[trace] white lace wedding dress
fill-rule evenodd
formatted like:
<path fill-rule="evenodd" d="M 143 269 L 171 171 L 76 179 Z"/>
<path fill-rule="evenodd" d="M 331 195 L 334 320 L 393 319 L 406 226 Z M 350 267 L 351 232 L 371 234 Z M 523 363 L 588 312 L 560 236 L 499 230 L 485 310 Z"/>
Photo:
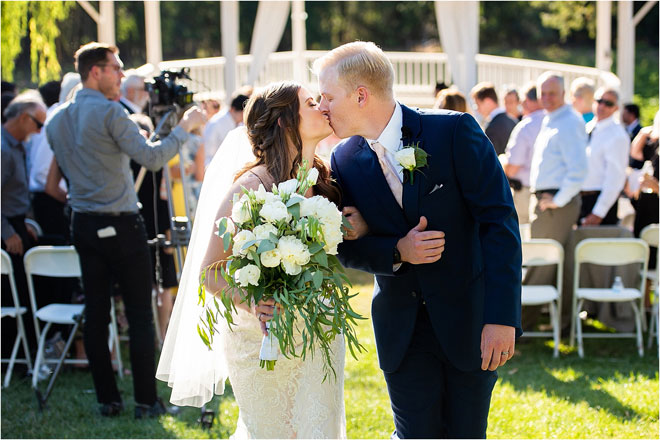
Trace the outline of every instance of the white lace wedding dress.
<path fill-rule="evenodd" d="M 344 336 L 338 335 L 332 344 L 332 360 L 337 376 L 329 374 L 324 383 L 323 358 L 320 351 L 316 351 L 313 359 L 308 352 L 305 361 L 300 358 L 288 359 L 280 355 L 272 372 L 258 366 L 259 352 L 263 335 L 255 316 L 239 308 L 236 325 L 231 332 L 223 325 L 223 351 L 228 367 L 229 378 L 239 409 L 239 418 L 234 438 L 346 438 L 343 393 L 343 375 L 345 359 Z"/>
<path fill-rule="evenodd" d="M 305 360 L 280 356 L 272 372 L 258 366 L 262 335 L 257 317 L 240 309 L 235 317 L 236 325 L 231 332 L 223 321 L 217 324 L 219 334 L 214 338 L 213 350 L 208 350 L 197 333 L 197 324 L 205 309 L 198 302 L 199 275 L 209 238 L 213 232 L 220 201 L 231 186 L 234 173 L 254 158 L 243 126 L 230 132 L 206 171 L 195 218 L 195 222 L 182 273 L 177 297 L 161 354 L 156 376 L 160 380 L 167 382 L 172 389 L 170 400 L 173 404 L 200 407 L 210 401 L 215 394 L 223 394 L 225 382 L 228 376 L 239 408 L 239 419 L 233 438 L 346 438 L 343 393 L 343 378 L 345 358 L 344 337 L 338 334 L 332 345 L 333 365 L 337 374 L 336 379 L 331 373 L 324 382 L 323 356 L 319 350 L 313 358 L 308 354 Z"/>

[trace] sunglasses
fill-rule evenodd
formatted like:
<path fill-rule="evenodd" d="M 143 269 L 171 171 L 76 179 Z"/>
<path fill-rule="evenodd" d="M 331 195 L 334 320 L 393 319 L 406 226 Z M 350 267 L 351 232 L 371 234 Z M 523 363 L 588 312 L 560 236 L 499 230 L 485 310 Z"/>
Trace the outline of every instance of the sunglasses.
<path fill-rule="evenodd" d="M 45 125 L 32 115 L 28 113 L 27 114 L 33 121 L 36 125 L 39 130 Z"/>
<path fill-rule="evenodd" d="M 608 107 L 613 107 L 617 104 L 615 102 L 603 99 L 598 99 L 595 101 L 599 104 L 603 104 Z"/>

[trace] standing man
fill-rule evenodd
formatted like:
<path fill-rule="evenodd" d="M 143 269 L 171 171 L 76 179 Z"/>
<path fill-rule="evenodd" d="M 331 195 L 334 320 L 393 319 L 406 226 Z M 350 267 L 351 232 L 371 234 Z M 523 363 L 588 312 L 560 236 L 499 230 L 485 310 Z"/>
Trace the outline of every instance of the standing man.
<path fill-rule="evenodd" d="M 630 103 L 623 106 L 623 110 L 621 116 L 621 121 L 625 124 L 625 128 L 628 133 L 630 137 L 631 141 L 635 138 L 641 129 L 642 128 L 640 122 L 639 123 L 640 111 L 639 107 L 635 104 Z"/>
<path fill-rule="evenodd" d="M 471 91 L 471 95 L 476 104 L 478 113 L 482 116 L 484 123 L 484 130 L 486 135 L 494 147 L 497 155 L 504 154 L 510 134 L 518 121 L 511 118 L 507 113 L 504 107 L 498 106 L 498 97 L 493 83 L 483 82 L 476 85 Z"/>
<path fill-rule="evenodd" d="M 131 158 L 153 170 L 160 168 L 176 153 L 178 148 L 187 139 L 187 133 L 204 122 L 203 114 L 197 108 L 188 110 L 169 136 L 157 143 L 148 143 L 120 104 L 112 100 L 117 98 L 123 74 L 117 48 L 101 43 L 90 43 L 81 47 L 75 54 L 76 68 L 81 77 L 83 87 L 72 100 L 58 108 L 47 127 L 47 135 L 58 163 L 69 184 L 69 201 L 73 212 L 72 227 L 73 242 L 80 258 L 85 296 L 84 342 L 102 416 L 114 416 L 121 412 L 123 404 L 116 384 L 107 343 L 107 326 L 109 321 L 112 280 L 118 281 L 129 321 L 130 351 L 134 390 L 136 418 L 155 416 L 167 411 L 156 393 L 154 356 L 154 330 L 151 306 L 151 267 L 144 222 L 140 216 L 129 163 Z"/>
<path fill-rule="evenodd" d="M 393 94 L 393 65 L 374 43 L 356 42 L 340 46 L 315 62 L 321 94 L 320 108 L 327 116 L 337 136 L 347 138 L 335 149 L 331 159 L 333 174 L 343 191 L 344 205 L 357 207 L 369 226 L 370 234 L 361 239 L 340 245 L 339 256 L 344 265 L 376 274 L 372 314 L 380 367 L 384 371 L 394 415 L 395 438 L 485 438 L 491 393 L 497 378 L 496 369 L 513 357 L 516 332 L 520 326 L 521 253 L 518 226 L 509 186 L 490 142 L 470 115 L 456 112 L 413 110 L 395 101 Z M 400 149 L 415 146 L 427 153 L 428 163 L 409 174 L 395 158 Z M 448 239 L 445 252 L 445 232 Z"/>
<path fill-rule="evenodd" d="M 507 161 L 504 170 L 514 191 L 513 198 L 520 224 L 529 224 L 529 204 L 530 198 L 529 179 L 531 163 L 534 149 L 534 143 L 540 130 L 544 115 L 544 112 L 537 99 L 536 84 L 531 84 L 524 89 L 522 105 L 525 115 L 522 121 L 515 126 L 510 136 L 506 151 Z"/>
<path fill-rule="evenodd" d="M 35 133 L 39 133 L 46 119 L 46 106 L 37 91 L 28 91 L 17 96 L 8 105 L 3 114 L 7 121 L 2 124 L 1 135 L 1 204 L 0 208 L 2 249 L 7 251 L 11 257 L 18 297 L 21 306 L 27 307 L 28 313 L 24 320 L 27 339 L 33 349 L 36 348 L 36 339 L 29 299 L 29 295 L 23 263 L 23 254 L 36 243 L 37 238 L 25 224 L 26 215 L 30 208 L 30 202 L 26 164 L 25 142 Z M 2 358 L 9 358 L 16 335 L 15 323 L 2 319 Z M 2 294 L 2 305 L 13 306 L 10 290 L 3 285 Z"/>
<path fill-rule="evenodd" d="M 571 232 L 580 211 L 580 190 L 587 173 L 587 163 L 586 152 L 587 136 L 584 122 L 580 114 L 564 101 L 564 78 L 557 72 L 544 72 L 537 81 L 537 93 L 541 92 L 541 103 L 547 114 L 544 119 L 535 143 L 530 174 L 530 189 L 533 194 L 530 203 L 531 238 L 550 238 L 559 242 L 563 247 L 567 246 Z M 530 267 L 526 273 L 525 284 L 536 285 L 553 285 L 556 279 L 554 270 L 543 267 Z M 540 312 L 540 306 L 527 306 L 523 314 L 523 325 L 525 330 L 531 329 L 536 323 Z M 562 315 L 566 318 L 570 316 L 571 298 L 564 298 L 562 302 Z M 562 319 L 565 325 L 570 323 L 570 319 Z"/>
<path fill-rule="evenodd" d="M 581 209 L 578 223 L 584 226 L 613 225 L 617 224 L 618 199 L 624 187 L 626 179 L 626 171 L 630 149 L 630 137 L 620 123 L 614 119 L 614 114 L 618 109 L 618 93 L 613 89 L 601 89 L 597 91 L 594 106 L 595 119 L 588 123 L 586 127 L 589 139 L 586 151 L 588 163 L 588 171 L 582 187 L 581 196 Z"/>

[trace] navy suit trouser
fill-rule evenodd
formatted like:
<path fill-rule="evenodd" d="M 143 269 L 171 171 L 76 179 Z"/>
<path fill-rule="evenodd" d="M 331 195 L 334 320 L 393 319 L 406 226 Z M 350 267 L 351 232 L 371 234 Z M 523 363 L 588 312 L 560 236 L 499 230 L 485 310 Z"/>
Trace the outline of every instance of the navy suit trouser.
<path fill-rule="evenodd" d="M 478 369 L 473 371 L 462 371 L 453 367 L 445 355 L 435 335 L 425 306 L 420 302 L 414 334 L 411 343 L 401 364 L 395 372 L 384 372 L 392 407 L 396 431 L 394 437 L 403 438 L 485 438 L 491 394 L 497 378 L 497 372 Z"/>

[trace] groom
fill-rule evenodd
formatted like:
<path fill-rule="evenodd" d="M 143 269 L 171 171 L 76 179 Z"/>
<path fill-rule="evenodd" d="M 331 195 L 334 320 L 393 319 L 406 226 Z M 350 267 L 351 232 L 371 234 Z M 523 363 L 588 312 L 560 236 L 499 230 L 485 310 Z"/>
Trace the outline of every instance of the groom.
<path fill-rule="evenodd" d="M 491 392 L 498 376 L 495 370 L 513 356 L 516 333 L 520 335 L 521 251 L 518 224 L 509 185 L 491 144 L 471 115 L 454 112 L 415 110 L 396 102 L 393 96 L 393 67 L 382 51 L 373 43 L 357 42 L 342 45 L 315 62 L 322 99 L 320 104 L 337 136 L 348 139 L 337 146 L 331 160 L 333 174 L 342 189 L 344 206 L 355 205 L 369 225 L 369 234 L 361 239 L 342 243 L 338 255 L 344 265 L 376 274 L 372 314 L 380 367 L 384 372 L 394 416 L 395 438 L 485 438 Z M 395 160 L 395 151 L 416 145 L 427 153 L 427 164 L 410 174 Z"/>

